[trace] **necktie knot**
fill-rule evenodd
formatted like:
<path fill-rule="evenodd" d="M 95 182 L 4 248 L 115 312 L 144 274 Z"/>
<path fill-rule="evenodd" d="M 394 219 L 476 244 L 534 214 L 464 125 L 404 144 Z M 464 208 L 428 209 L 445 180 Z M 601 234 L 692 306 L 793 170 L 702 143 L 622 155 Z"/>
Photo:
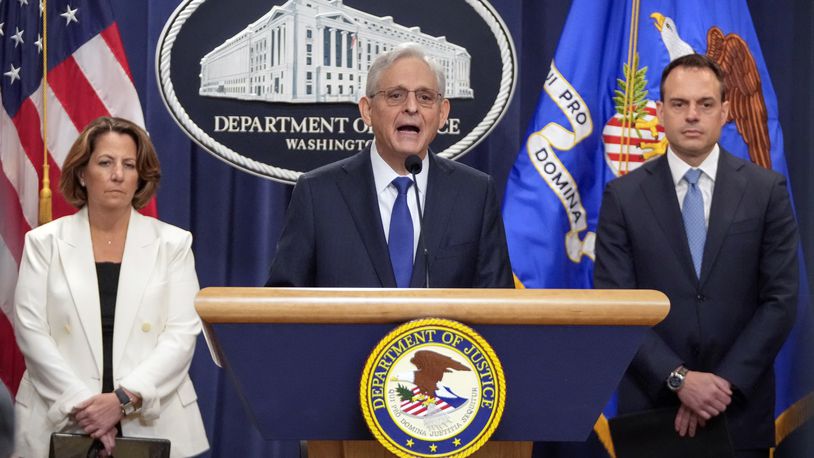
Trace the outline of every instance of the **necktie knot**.
<path fill-rule="evenodd" d="M 391 182 L 397 189 L 399 195 L 403 195 L 407 193 L 408 190 L 413 183 L 411 179 L 407 177 L 397 177 Z"/>
<path fill-rule="evenodd" d="M 696 185 L 700 178 L 702 171 L 699 169 L 689 169 L 685 174 L 683 178 L 691 185 Z"/>

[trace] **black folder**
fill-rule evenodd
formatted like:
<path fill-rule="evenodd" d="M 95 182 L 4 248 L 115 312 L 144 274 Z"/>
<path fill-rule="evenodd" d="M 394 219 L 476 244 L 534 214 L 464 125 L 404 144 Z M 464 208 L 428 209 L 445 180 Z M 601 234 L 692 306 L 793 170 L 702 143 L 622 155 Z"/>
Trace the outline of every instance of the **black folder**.
<path fill-rule="evenodd" d="M 678 407 L 674 407 L 627 414 L 616 417 L 609 421 L 611 434 L 617 458 L 650 458 L 654 457 L 667 458 L 674 457 L 725 458 L 735 457 L 727 427 L 725 415 L 721 414 L 707 421 L 705 426 L 697 428 L 694 437 L 685 436 L 681 437 L 675 429 L 674 422 Z"/>
<path fill-rule="evenodd" d="M 117 437 L 114 458 L 170 458 L 170 441 L 165 439 L 128 437 Z M 88 435 L 61 433 L 53 433 L 51 437 L 49 458 L 88 458 L 97 456 L 97 448 L 101 443 L 94 444 L 95 440 Z"/>

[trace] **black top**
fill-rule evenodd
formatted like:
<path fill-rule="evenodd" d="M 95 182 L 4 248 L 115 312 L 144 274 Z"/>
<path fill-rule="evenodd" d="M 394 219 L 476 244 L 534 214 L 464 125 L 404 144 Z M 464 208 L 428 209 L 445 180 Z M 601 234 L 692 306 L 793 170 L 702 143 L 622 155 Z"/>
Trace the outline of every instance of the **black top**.
<path fill-rule="evenodd" d="M 102 392 L 106 393 L 114 391 L 113 381 L 112 358 L 113 331 L 115 315 L 116 301 L 121 263 L 104 262 L 100 263 L 96 262 L 96 267 L 100 300 L 103 347 L 103 385 Z"/>

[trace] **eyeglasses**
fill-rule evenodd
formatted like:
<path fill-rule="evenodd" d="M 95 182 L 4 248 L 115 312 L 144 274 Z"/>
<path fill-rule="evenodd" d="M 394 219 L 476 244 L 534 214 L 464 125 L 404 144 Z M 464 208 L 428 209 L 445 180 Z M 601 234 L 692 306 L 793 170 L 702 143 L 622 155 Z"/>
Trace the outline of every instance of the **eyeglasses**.
<path fill-rule="evenodd" d="M 384 94 L 387 105 L 392 106 L 398 106 L 403 104 L 406 102 L 409 93 L 414 93 L 417 103 L 421 106 L 427 108 L 431 108 L 442 98 L 442 94 L 430 89 L 425 89 L 409 90 L 399 87 L 381 90 L 373 94 L 371 97 L 373 97 Z"/>

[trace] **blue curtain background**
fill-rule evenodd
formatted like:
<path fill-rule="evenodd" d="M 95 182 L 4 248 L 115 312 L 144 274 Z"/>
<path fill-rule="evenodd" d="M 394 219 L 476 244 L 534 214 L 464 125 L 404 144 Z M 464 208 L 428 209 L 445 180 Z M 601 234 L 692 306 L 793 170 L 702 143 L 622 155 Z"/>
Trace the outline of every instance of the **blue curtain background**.
<path fill-rule="evenodd" d="M 161 157 L 163 177 L 158 196 L 159 214 L 162 220 L 191 231 L 194 235 L 197 272 L 202 286 L 259 286 L 265 282 L 292 188 L 236 170 L 201 149 L 184 135 L 167 112 L 158 92 L 155 73 L 155 50 L 159 34 L 179 2 L 163 0 L 111 0 L 145 114 L 146 124 Z M 812 237 L 814 182 L 812 131 L 814 127 L 814 20 L 814 3 L 808 0 L 748 1 L 749 6 L 777 95 L 791 179 L 808 271 L 808 285 L 814 285 L 814 241 Z M 519 61 L 517 89 L 507 113 L 488 138 L 460 161 L 491 174 L 495 179 L 501 201 L 505 182 L 534 111 L 546 73 L 570 6 L 570 1 L 492 0 L 493 4 L 512 33 Z M 228 377 L 213 364 L 204 342 L 200 339 L 191 370 L 212 448 L 208 456 L 298 456 L 298 443 L 266 443 L 249 422 Z"/>

